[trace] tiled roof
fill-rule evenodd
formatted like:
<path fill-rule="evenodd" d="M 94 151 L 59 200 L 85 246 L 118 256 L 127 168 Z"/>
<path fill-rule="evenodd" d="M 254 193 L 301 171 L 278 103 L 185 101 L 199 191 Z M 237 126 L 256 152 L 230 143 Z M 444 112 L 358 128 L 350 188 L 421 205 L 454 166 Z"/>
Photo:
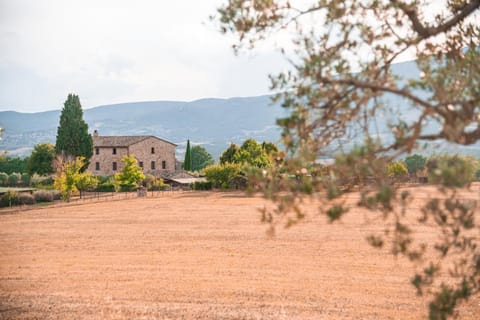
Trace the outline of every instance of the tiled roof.
<path fill-rule="evenodd" d="M 94 147 L 126 147 L 142 141 L 148 138 L 154 138 L 170 144 L 175 145 L 174 143 L 158 138 L 154 136 L 96 136 L 98 137 L 93 137 L 93 141 Z"/>
<path fill-rule="evenodd" d="M 166 172 L 161 176 L 165 179 L 171 180 L 176 179 L 181 179 L 196 178 L 195 176 L 183 170 L 179 171 L 171 172 Z"/>

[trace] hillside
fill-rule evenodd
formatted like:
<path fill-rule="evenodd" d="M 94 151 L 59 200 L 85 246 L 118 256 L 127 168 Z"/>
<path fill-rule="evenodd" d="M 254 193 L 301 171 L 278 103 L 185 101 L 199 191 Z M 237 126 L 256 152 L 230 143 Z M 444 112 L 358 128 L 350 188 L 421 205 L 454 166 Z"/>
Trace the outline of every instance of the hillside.
<path fill-rule="evenodd" d="M 203 99 L 190 102 L 166 101 L 135 102 L 100 106 L 85 110 L 84 117 L 91 131 L 95 129 L 102 135 L 154 135 L 178 144 L 177 156 L 182 159 L 186 141 L 189 138 L 194 144 L 202 144 L 216 159 L 230 142 L 240 143 L 247 138 L 252 137 L 260 141 L 278 142 L 280 138 L 280 130 L 276 125 L 276 119 L 286 115 L 286 111 L 278 104 L 272 104 L 270 96 L 221 99 Z M 32 113 L 22 113 L 11 111 L 0 112 L 0 126 L 5 128 L 4 138 L 0 143 L 0 150 L 7 150 L 10 155 L 28 155 L 35 144 L 42 142 L 54 142 L 59 119 L 60 110 Z M 418 112 L 409 106 L 407 101 L 392 95 L 386 95 L 384 101 L 389 110 L 388 113 L 377 112 L 377 116 L 372 123 L 372 132 L 376 132 L 381 139 L 385 141 L 392 139 L 388 125 L 401 119 L 408 122 L 417 117 Z M 452 152 L 469 154 L 480 157 L 480 143 L 470 146 L 455 146 L 440 142 L 429 142 L 423 152 L 428 153 Z M 395 64 L 392 71 L 401 78 L 408 77 L 417 77 L 419 73 L 414 61 Z M 352 137 L 344 140 L 344 145 L 347 149 L 355 144 L 361 143 L 361 135 L 352 134 Z M 430 123 L 425 126 L 425 132 L 431 133 L 438 131 L 438 123 Z M 417 92 L 421 97 L 426 98 L 425 92 Z"/>
<path fill-rule="evenodd" d="M 179 144 L 179 154 L 183 151 L 183 145 L 188 138 L 195 144 L 201 144 L 216 157 L 232 142 L 239 143 L 250 136 L 258 140 L 279 141 L 279 129 L 275 124 L 276 119 L 286 113 L 279 105 L 272 105 L 269 95 L 256 97 L 223 99 L 204 99 L 191 102 L 163 101 L 139 102 L 100 106 L 85 110 L 84 117 L 88 124 L 90 131 L 98 130 L 101 135 L 154 135 Z M 59 119 L 60 110 L 36 113 L 21 113 L 10 111 L 0 112 L 0 126 L 5 128 L 4 139 L 0 143 L 0 150 L 6 150 L 12 155 L 25 155 L 29 153 L 35 144 L 42 142 L 54 142 Z"/>

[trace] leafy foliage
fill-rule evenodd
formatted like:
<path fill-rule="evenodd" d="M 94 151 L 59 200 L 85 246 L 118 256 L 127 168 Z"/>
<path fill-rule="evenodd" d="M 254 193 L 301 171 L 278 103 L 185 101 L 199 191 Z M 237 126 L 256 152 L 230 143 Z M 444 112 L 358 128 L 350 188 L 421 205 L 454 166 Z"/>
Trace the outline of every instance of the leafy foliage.
<path fill-rule="evenodd" d="M 152 175 L 146 173 L 145 177 L 142 182 L 142 185 L 146 187 L 148 191 L 155 191 L 164 190 L 168 187 L 167 186 L 162 178 L 158 178 Z"/>
<path fill-rule="evenodd" d="M 213 187 L 226 189 L 229 188 L 234 179 L 241 174 L 241 167 L 239 164 L 231 163 L 224 163 L 226 164 L 213 165 L 208 167 L 204 169 L 204 173 L 207 181 L 211 183 Z"/>
<path fill-rule="evenodd" d="M 333 221 L 347 216 L 341 197 L 345 191 L 360 189 L 360 205 L 374 212 L 381 212 L 385 222 L 385 236 L 375 235 L 367 237 L 372 245 L 379 247 L 388 243 L 393 255 L 403 255 L 429 269 L 429 261 L 423 256 L 424 246 L 416 244 L 411 227 L 404 219 L 412 197 L 407 191 L 398 191 L 385 170 L 387 164 L 411 153 L 421 144 L 440 139 L 453 144 L 471 145 L 480 139 L 480 51 L 479 0 L 448 1 L 438 4 L 434 1 L 372 0 L 339 1 L 331 0 L 307 1 L 273 0 L 226 0 L 218 10 L 220 31 L 237 35 L 239 42 L 234 46 L 237 52 L 246 47 L 253 48 L 258 41 L 275 38 L 278 32 L 282 41 L 293 36 L 294 49 L 278 45 L 294 64 L 291 70 L 272 77 L 272 88 L 290 115 L 277 121 L 281 128 L 286 157 L 254 177 L 257 188 L 278 204 L 275 210 L 262 212 L 262 220 L 273 228 L 281 222 L 289 227 L 304 217 L 301 206 L 306 197 L 316 197 L 322 204 L 320 209 Z M 448 285 L 438 285 L 436 271 L 412 281 L 430 288 L 431 302 L 429 309 L 431 319 L 444 319 L 452 315 L 459 303 L 480 292 L 480 274 L 478 229 L 471 229 L 476 223 L 469 216 L 478 210 L 476 204 L 459 198 L 456 188 L 466 186 L 471 179 L 471 170 L 467 160 L 455 158 L 434 160 L 428 167 L 431 182 L 440 183 L 441 198 L 426 203 L 423 209 L 435 218 L 436 228 L 449 237 L 433 245 L 440 249 L 439 263 L 446 260 L 457 268 L 449 268 L 446 274 L 454 275 Z M 392 64 L 406 52 L 415 55 L 419 75 L 394 74 Z M 380 114 L 389 121 L 389 138 L 382 140 L 376 129 L 376 119 Z M 336 155 L 336 161 L 325 174 L 315 166 L 316 159 Z M 343 141 L 362 140 L 364 145 L 354 149 L 344 148 Z M 406 105 L 416 115 L 406 120 L 399 116 Z M 442 7 L 442 14 L 434 15 L 430 12 L 433 2 Z M 392 95 L 402 101 L 397 106 L 390 103 Z M 476 238 L 469 235 L 473 230 L 478 233 Z M 427 129 L 425 124 L 435 124 Z"/>
<path fill-rule="evenodd" d="M 88 162 L 93 154 L 93 141 L 92 137 L 88 132 L 88 125 L 83 119 L 83 110 L 78 96 L 74 94 L 69 94 L 61 112 L 59 126 L 57 132 L 55 148 L 56 154 L 69 158 L 74 157 L 83 157 L 84 165 L 82 172 L 88 167 Z"/>
<path fill-rule="evenodd" d="M 69 160 L 59 156 L 57 156 L 56 161 L 56 165 L 57 171 L 56 175 L 54 179 L 54 185 L 55 189 L 61 191 L 61 196 L 63 200 L 68 202 L 71 198 L 72 192 L 77 191 L 77 182 L 81 175 L 81 171 L 84 166 L 84 160 L 82 157 L 78 157 L 73 160 Z"/>
<path fill-rule="evenodd" d="M 0 196 L 0 207 L 10 207 L 16 205 L 20 204 L 19 203 L 18 193 L 14 191 L 10 190 L 7 190 L 7 191 L 4 195 Z"/>
<path fill-rule="evenodd" d="M 415 174 L 418 170 L 423 170 L 426 163 L 427 158 L 418 154 L 414 154 L 406 157 L 404 161 L 408 169 L 408 173 Z"/>
<path fill-rule="evenodd" d="M 402 176 L 406 176 L 408 174 L 408 170 L 406 166 L 403 162 L 398 161 L 387 164 L 386 171 L 387 169 L 387 175 L 392 178 L 397 178 Z"/>
<path fill-rule="evenodd" d="M 48 143 L 43 143 L 35 145 L 35 146 L 30 157 L 29 156 L 28 161 L 26 167 L 26 172 L 31 175 L 36 173 L 40 175 L 46 175 L 54 173 L 54 170 L 52 165 L 55 158 L 55 145 Z"/>
<path fill-rule="evenodd" d="M 19 186 L 21 183 L 21 177 L 22 177 L 20 173 L 14 172 L 15 173 L 11 173 L 8 178 L 8 185 L 13 187 L 15 186 Z"/>
<path fill-rule="evenodd" d="M 0 172 L 0 185 L 4 186 L 8 185 L 8 180 L 9 176 L 8 174 L 4 172 Z"/>
<path fill-rule="evenodd" d="M 220 158 L 220 164 L 230 163 L 234 163 L 261 168 L 267 167 L 271 165 L 272 157 L 278 153 L 278 149 L 276 145 L 270 142 L 264 142 L 260 144 L 252 138 L 245 140 L 240 147 L 232 143 L 222 154 Z"/>
<path fill-rule="evenodd" d="M 214 161 L 212 156 L 204 147 L 200 146 L 194 146 L 191 148 L 192 166 L 192 171 L 199 171 L 210 165 L 214 164 Z"/>
<path fill-rule="evenodd" d="M 432 157 L 428 160 L 427 165 L 429 176 L 429 181 L 435 183 L 441 184 L 448 187 L 463 187 L 475 180 L 475 176 L 478 169 L 478 164 L 477 160 L 471 157 L 467 156 L 443 154 L 438 156 Z"/>
<path fill-rule="evenodd" d="M 239 150 L 239 148 L 236 144 L 232 143 L 231 143 L 229 147 L 224 151 L 220 157 L 220 164 L 230 163 L 234 163 L 234 159 L 236 154 Z"/>
<path fill-rule="evenodd" d="M 212 183 L 209 181 L 203 182 L 199 181 L 195 181 L 193 185 L 193 190 L 211 190 L 212 188 Z"/>
<path fill-rule="evenodd" d="M 130 156 L 125 156 L 122 158 L 122 162 L 124 165 L 123 170 L 119 173 L 115 174 L 115 180 L 119 185 L 122 191 L 128 191 L 135 190 L 140 182 L 144 180 L 145 176 L 142 171 L 142 168 L 139 167 L 135 158 L 133 154 L 128 155 Z"/>
<path fill-rule="evenodd" d="M 84 173 L 79 173 L 79 174 L 76 181 L 75 186 L 80 192 L 80 197 L 82 197 L 82 193 L 85 191 L 94 190 L 98 185 L 98 178 L 96 177 L 92 174 L 88 172 L 82 172 Z"/>
<path fill-rule="evenodd" d="M 0 156 L 0 172 L 3 172 L 9 174 L 16 172 L 21 173 L 26 172 L 26 167 L 28 159 L 29 158 L 9 157 L 8 157 L 6 153 L 1 153 Z"/>
<path fill-rule="evenodd" d="M 244 141 L 240 148 L 238 152 L 236 152 L 233 160 L 234 163 L 245 164 L 260 168 L 268 166 L 270 162 L 267 154 L 262 147 L 258 142 L 251 138 Z"/>

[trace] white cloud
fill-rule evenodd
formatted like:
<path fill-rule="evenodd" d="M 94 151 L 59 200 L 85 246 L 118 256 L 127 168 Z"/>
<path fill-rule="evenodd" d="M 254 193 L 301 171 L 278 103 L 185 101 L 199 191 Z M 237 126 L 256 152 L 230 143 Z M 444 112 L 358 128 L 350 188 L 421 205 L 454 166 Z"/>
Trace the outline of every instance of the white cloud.
<path fill-rule="evenodd" d="M 208 17 L 214 13 L 221 0 L 203 1 L 187 0 L 169 1 L 147 0 L 130 1 L 124 0 L 45 0 L 0 0 L 0 110 L 36 111 L 60 107 L 69 92 L 79 93 L 84 108 L 110 103 L 147 100 L 192 100 L 207 97 L 220 97 L 258 95 L 268 93 L 268 73 L 285 68 L 286 63 L 275 54 L 273 48 L 263 47 L 257 54 L 235 57 L 231 49 L 232 39 L 220 34 Z"/>

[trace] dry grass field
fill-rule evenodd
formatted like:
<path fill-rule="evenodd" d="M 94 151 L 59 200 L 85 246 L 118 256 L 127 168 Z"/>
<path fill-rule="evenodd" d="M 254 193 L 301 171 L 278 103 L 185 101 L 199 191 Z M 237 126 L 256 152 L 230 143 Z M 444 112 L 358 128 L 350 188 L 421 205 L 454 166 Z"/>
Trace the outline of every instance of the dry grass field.
<path fill-rule="evenodd" d="M 425 319 L 427 302 L 416 294 L 409 282 L 414 267 L 403 259 L 394 259 L 388 252 L 371 248 L 364 239 L 368 232 L 382 228 L 378 225 L 365 224 L 363 213 L 352 211 L 342 223 L 329 225 L 323 216 L 310 217 L 308 222 L 287 230 L 280 230 L 274 239 L 266 237 L 266 226 L 260 224 L 258 208 L 267 203 L 261 198 L 244 196 L 240 193 L 181 192 L 156 198 L 144 198 L 37 209 L 0 216 L 0 319 Z M 480 319 L 480 301 L 477 297 L 462 306 L 461 319 Z M 416 194 L 426 196 L 432 191 L 417 189 Z M 478 186 L 468 196 L 478 197 Z M 422 237 L 430 237 L 427 231 Z"/>

